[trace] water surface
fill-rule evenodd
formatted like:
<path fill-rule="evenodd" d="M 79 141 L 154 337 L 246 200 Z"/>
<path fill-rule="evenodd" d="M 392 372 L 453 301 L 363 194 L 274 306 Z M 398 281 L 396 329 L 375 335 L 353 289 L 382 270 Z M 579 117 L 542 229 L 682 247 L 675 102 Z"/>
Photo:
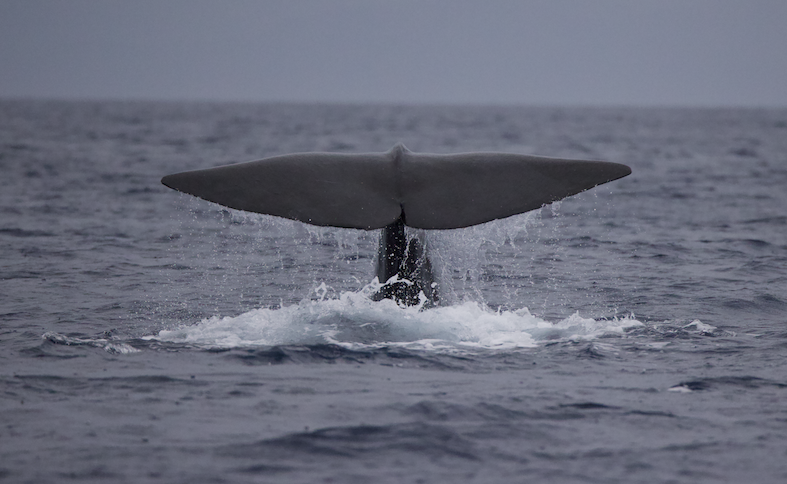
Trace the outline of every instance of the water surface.
<path fill-rule="evenodd" d="M 529 108 L 4 101 L 0 103 L 0 442 L 0 480 L 11 482 L 103 481 L 108 482 L 781 482 L 787 479 L 787 370 L 787 111 L 756 109 Z M 419 152 L 501 151 L 621 162 L 633 167 L 633 175 L 530 213 L 466 229 L 426 233 L 445 304 L 427 312 L 369 300 L 378 232 L 313 227 L 282 219 L 233 211 L 168 190 L 158 183 L 162 175 L 298 151 L 384 152 L 398 141 Z"/>

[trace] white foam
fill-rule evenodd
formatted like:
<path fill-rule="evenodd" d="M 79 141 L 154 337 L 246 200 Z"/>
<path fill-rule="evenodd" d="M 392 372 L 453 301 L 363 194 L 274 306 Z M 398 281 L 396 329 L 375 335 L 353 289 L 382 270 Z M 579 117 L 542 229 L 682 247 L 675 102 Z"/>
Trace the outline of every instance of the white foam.
<path fill-rule="evenodd" d="M 681 385 L 674 386 L 667 389 L 667 391 L 679 393 L 690 393 L 693 391 L 689 387 L 684 384 L 679 384 Z"/>
<path fill-rule="evenodd" d="M 525 308 L 514 311 L 494 311 L 482 304 L 469 301 L 449 306 L 423 310 L 417 307 L 402 307 L 392 300 L 372 301 L 368 295 L 379 287 L 376 281 L 358 292 L 344 292 L 336 299 L 325 298 L 328 289 L 322 285 L 315 290 L 321 298 L 275 309 L 260 308 L 232 317 L 210 317 L 195 324 L 162 331 L 146 339 L 224 348 L 258 346 L 313 344 L 331 343 L 347 347 L 368 347 L 397 345 L 427 349 L 462 346 L 505 349 L 535 347 L 541 342 L 559 339 L 591 339 L 610 333 L 622 334 L 626 328 L 642 324 L 633 318 L 596 320 L 575 315 L 555 323 L 550 322 L 533 315 Z"/>
<path fill-rule="evenodd" d="M 709 324 L 703 323 L 697 319 L 682 327 L 685 328 L 684 329 L 702 334 L 713 334 L 718 328 Z"/>
<path fill-rule="evenodd" d="M 71 346 L 90 346 L 104 349 L 107 353 L 120 354 L 128 354 L 141 352 L 139 350 L 125 343 L 119 342 L 112 342 L 103 338 L 81 338 L 71 337 L 55 332 L 47 332 L 42 335 L 42 338 L 56 344 Z"/>

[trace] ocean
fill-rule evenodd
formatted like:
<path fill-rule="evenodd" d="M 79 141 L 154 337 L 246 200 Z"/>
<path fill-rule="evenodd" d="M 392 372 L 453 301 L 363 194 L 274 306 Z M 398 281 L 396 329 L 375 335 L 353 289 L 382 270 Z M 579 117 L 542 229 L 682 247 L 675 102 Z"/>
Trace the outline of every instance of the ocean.
<path fill-rule="evenodd" d="M 465 482 L 648 483 L 787 482 L 787 109 L 344 105 L 0 100 L 0 482 L 341 483 Z M 440 306 L 426 310 L 370 300 L 379 232 L 321 227 L 229 209 L 166 189 L 158 180 L 171 173 L 306 151 L 384 152 L 400 141 L 414 152 L 496 151 L 619 162 L 630 166 L 634 174 L 532 212 L 469 228 L 425 232 L 440 292 Z"/>

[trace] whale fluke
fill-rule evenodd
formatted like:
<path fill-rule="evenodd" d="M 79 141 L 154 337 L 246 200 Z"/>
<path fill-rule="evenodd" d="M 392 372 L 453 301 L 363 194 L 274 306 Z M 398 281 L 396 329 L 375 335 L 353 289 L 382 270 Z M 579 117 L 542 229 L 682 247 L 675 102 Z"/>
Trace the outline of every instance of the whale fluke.
<path fill-rule="evenodd" d="M 503 153 L 425 154 L 412 153 L 399 143 L 388 152 L 369 154 L 305 153 L 277 156 L 256 161 L 164 176 L 162 183 L 171 188 L 235 209 L 278 216 L 316 225 L 372 230 L 386 227 L 401 219 L 406 226 L 422 229 L 451 229 L 467 227 L 529 211 L 632 173 L 628 166 L 604 161 L 573 160 Z"/>
<path fill-rule="evenodd" d="M 168 175 L 161 182 L 168 187 L 235 209 L 283 217 L 315 225 L 362 229 L 382 229 L 377 268 L 377 279 L 385 284 L 371 299 L 393 299 L 404 305 L 420 305 L 422 309 L 436 305 L 440 300 L 424 242 L 418 234 L 407 234 L 406 227 L 418 229 L 451 229 L 467 227 L 529 211 L 602 184 L 631 174 L 627 165 L 600 161 L 572 160 L 503 153 L 416 154 L 399 144 L 386 153 L 363 154 L 311 153 L 282 155 L 251 162 Z"/>

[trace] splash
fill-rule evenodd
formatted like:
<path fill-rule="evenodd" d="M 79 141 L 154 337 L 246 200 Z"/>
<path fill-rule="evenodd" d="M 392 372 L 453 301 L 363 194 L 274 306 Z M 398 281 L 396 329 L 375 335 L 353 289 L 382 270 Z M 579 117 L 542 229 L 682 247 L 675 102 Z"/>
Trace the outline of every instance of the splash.
<path fill-rule="evenodd" d="M 274 309 L 259 308 L 234 317 L 210 317 L 195 324 L 162 331 L 145 339 L 167 342 L 191 344 L 206 347 L 227 348 L 257 346 L 334 344 L 349 348 L 365 348 L 397 345 L 415 349 L 435 349 L 460 346 L 493 349 L 509 349 L 534 347 L 544 342 L 562 339 L 591 339 L 608 334 L 621 334 L 628 328 L 641 325 L 639 321 L 632 318 L 601 320 L 584 318 L 576 314 L 559 322 L 553 323 L 532 315 L 527 308 L 511 311 L 495 311 L 482 304 L 471 301 L 425 310 L 418 307 L 404 307 L 391 300 L 372 301 L 369 296 L 381 286 L 375 281 L 357 292 L 343 292 L 336 298 L 326 298 L 329 289 L 323 284 L 314 290 L 320 299 L 302 301 L 298 304 Z"/>

